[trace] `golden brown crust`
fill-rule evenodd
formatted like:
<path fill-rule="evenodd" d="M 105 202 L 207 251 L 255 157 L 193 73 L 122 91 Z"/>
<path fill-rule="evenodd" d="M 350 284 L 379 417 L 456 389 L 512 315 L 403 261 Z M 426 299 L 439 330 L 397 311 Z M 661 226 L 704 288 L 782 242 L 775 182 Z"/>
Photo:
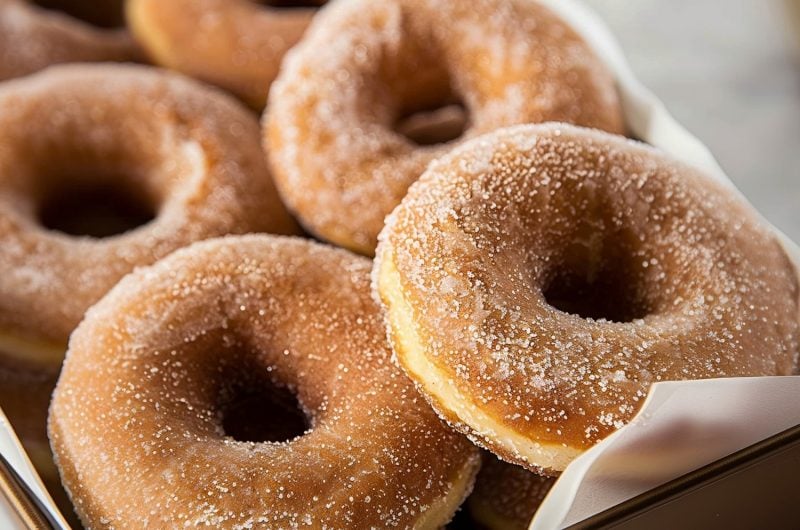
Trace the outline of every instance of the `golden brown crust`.
<path fill-rule="evenodd" d="M 503 462 L 493 455 L 486 453 L 483 458 L 483 462 L 472 493 L 467 501 L 467 508 L 472 519 L 489 530 L 527 530 L 535 513 L 555 482 L 554 478 L 537 475 L 520 466 Z"/>
<path fill-rule="evenodd" d="M 55 64 L 74 62 L 128 61 L 137 60 L 141 54 L 126 29 L 106 29 L 95 27 L 62 13 L 47 10 L 34 5 L 25 0 L 0 0 L 0 80 L 23 76 Z"/>
<path fill-rule="evenodd" d="M 225 96 L 175 75 L 142 66 L 60 66 L 24 79 L 7 82 L 0 91 L 0 248 L 0 334 L 31 342 L 31 350 L 55 352 L 82 318 L 85 310 L 134 267 L 146 265 L 191 242 L 225 234 L 264 231 L 290 233 L 297 229 L 278 199 L 259 145 L 258 123 L 247 110 Z M 99 239 L 70 236 L 43 228 L 38 218 L 40 206 L 47 195 L 81 184 L 106 184 L 139 193 L 153 202 L 157 215 L 150 223 L 119 235 Z M 57 367 L 61 356 L 41 355 L 41 363 Z M 54 345 L 42 348 L 33 343 Z"/>
<path fill-rule="evenodd" d="M 298 46 L 288 53 L 278 80 L 273 84 L 265 120 L 265 143 L 281 194 L 309 231 L 339 245 L 371 255 L 384 220 L 431 161 L 465 139 L 508 125 L 556 120 L 622 133 L 623 123 L 612 76 L 579 35 L 546 8 L 529 0 L 385 0 L 347 0 L 333 4 L 321 11 Z M 460 101 L 467 109 L 470 121 L 461 139 L 438 145 L 418 145 L 393 128 L 405 115 Z"/>
<path fill-rule="evenodd" d="M 796 273 L 775 236 L 746 203 L 711 178 L 648 147 L 618 137 L 561 124 L 513 127 L 478 139 L 432 164 L 387 222 L 375 267 L 377 293 L 386 307 L 391 339 L 399 360 L 439 411 L 477 442 L 508 460 L 535 469 L 561 470 L 575 456 L 632 418 L 653 381 L 791 373 L 798 347 L 798 290 Z M 580 317 L 586 310 L 603 311 Z"/>
<path fill-rule="evenodd" d="M 264 106 L 270 85 L 277 75 L 283 56 L 301 37 L 315 12 L 312 8 L 280 10 L 248 0 L 132 0 L 127 3 L 128 20 L 137 39 L 156 63 L 174 69 L 228 90 L 254 108 L 260 109 Z"/>
<path fill-rule="evenodd" d="M 480 460 L 476 448 L 440 421 L 391 359 L 380 314 L 369 293 L 369 261 L 339 250 L 297 239 L 243 235 L 198 243 L 125 278 L 90 312 L 74 334 L 53 401 L 49 431 L 62 477 L 85 524 L 92 527 L 161 527 L 211 525 L 215 527 L 328 528 L 437 528 L 446 523 L 470 488 Z M 312 424 L 305 434 L 286 442 L 267 443 L 238 442 L 224 434 L 219 400 L 230 383 L 245 373 L 266 378 L 293 391 Z"/>

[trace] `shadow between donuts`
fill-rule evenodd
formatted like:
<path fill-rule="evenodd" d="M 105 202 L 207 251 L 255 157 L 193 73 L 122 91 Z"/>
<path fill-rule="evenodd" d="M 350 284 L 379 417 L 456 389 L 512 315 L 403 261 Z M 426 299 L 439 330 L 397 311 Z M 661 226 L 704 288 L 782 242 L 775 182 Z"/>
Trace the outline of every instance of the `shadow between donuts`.
<path fill-rule="evenodd" d="M 323 6 L 328 0 L 257 0 L 257 3 L 264 6 L 280 9 L 314 9 Z"/>
<path fill-rule="evenodd" d="M 452 520 L 447 524 L 444 530 L 488 530 L 488 528 L 476 520 L 471 514 L 464 504 L 462 505 L 458 512 L 454 516 Z"/>
<path fill-rule="evenodd" d="M 82 0 L 32 0 L 33 4 L 45 9 L 62 13 L 96 27 L 104 29 L 117 29 L 125 26 L 124 5 L 124 0 L 106 0 L 101 2 Z"/>

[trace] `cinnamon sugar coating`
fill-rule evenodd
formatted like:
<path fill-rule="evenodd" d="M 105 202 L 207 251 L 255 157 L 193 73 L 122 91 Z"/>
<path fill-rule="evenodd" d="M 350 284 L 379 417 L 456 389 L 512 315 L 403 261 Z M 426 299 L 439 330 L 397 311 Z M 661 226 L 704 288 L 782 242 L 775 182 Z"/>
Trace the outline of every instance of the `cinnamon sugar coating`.
<path fill-rule="evenodd" d="M 283 9 L 271 7 L 267 3 L 245 0 L 130 0 L 127 4 L 128 17 L 133 33 L 151 58 L 158 64 L 171 68 L 226 89 L 256 109 L 263 109 L 271 83 L 277 75 L 284 55 L 301 37 L 315 12 L 313 8 L 297 9 Z M 326 0 L 319 0 L 318 5 L 324 4 Z"/>
<path fill-rule="evenodd" d="M 53 354 L 43 362 L 57 369 L 69 334 L 83 317 L 84 311 L 136 266 L 146 265 L 191 242 L 225 234 L 264 231 L 291 234 L 297 229 L 280 202 L 264 162 L 258 139 L 258 123 L 247 110 L 225 96 L 176 75 L 142 66 L 59 66 L 24 79 L 9 81 L 0 89 L 0 311 L 0 349 L 24 357 L 25 345 L 50 345 Z M 148 223 L 118 235 L 102 238 L 72 236 L 44 228 L 39 216 L 43 204 L 48 199 L 78 186 L 111 186 L 134 195 L 154 208 L 155 218 Z"/>
<path fill-rule="evenodd" d="M 41 8 L 26 0 L 0 0 L 0 80 L 24 76 L 54 64 L 74 62 L 129 61 L 138 59 L 140 54 L 133 40 L 125 29 L 111 29 L 96 27 L 62 13 Z"/>
<path fill-rule="evenodd" d="M 431 161 L 466 139 L 507 125 L 553 120 L 569 122 L 616 132 L 623 132 L 621 113 L 611 74 L 576 33 L 546 8 L 530 0 L 385 0 L 340 0 L 320 12 L 299 44 L 289 52 L 271 92 L 265 119 L 265 141 L 280 193 L 308 230 L 327 240 L 367 255 L 373 254 L 378 233 L 388 215 Z M 443 144 L 419 145 L 394 129 L 408 115 L 458 102 L 468 110 L 468 124 L 461 138 Z"/>
<path fill-rule="evenodd" d="M 49 431 L 63 480 L 84 523 L 94 528 L 192 527 L 243 528 L 437 528 L 447 522 L 468 492 L 480 461 L 476 448 L 441 422 L 400 369 L 392 363 L 378 307 L 369 295 L 369 260 L 308 241 L 266 236 L 239 236 L 198 243 L 123 279 L 103 300 L 92 308 L 73 336 L 51 408 Z M 233 382 L 252 376 L 292 391 L 312 425 L 304 434 L 285 442 L 240 442 L 225 435 L 221 403 Z"/>
<path fill-rule="evenodd" d="M 710 177 L 644 145 L 618 137 L 562 124 L 514 127 L 481 137 L 433 163 L 391 216 L 381 236 L 375 268 L 375 292 L 384 305 L 396 357 L 441 414 L 477 442 L 507 460 L 535 470 L 562 470 L 574 457 L 630 420 L 639 408 L 652 382 L 734 376 L 789 375 L 796 360 L 798 345 L 798 289 L 796 272 L 771 230 L 739 196 Z"/>

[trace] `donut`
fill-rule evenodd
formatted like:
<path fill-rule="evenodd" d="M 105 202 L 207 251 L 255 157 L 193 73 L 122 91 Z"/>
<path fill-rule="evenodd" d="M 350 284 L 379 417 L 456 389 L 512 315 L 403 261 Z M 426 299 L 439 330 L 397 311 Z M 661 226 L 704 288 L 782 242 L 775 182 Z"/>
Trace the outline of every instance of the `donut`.
<path fill-rule="evenodd" d="M 224 96 L 179 76 L 140 66 L 85 65 L 56 67 L 23 79 L 8 82 L 0 90 L 0 270 L 0 351 L 24 361 L 58 368 L 69 336 L 89 307 L 135 266 L 147 265 L 178 248 L 198 240 L 226 234 L 262 231 L 291 234 L 296 228 L 280 202 L 262 157 L 256 120 L 245 109 Z M 86 210 L 86 199 L 103 200 L 113 194 L 148 212 L 152 220 L 128 231 L 106 237 L 87 237 L 59 231 L 59 217 L 71 201 Z M 67 232 L 77 227 L 64 220 Z"/>
<path fill-rule="evenodd" d="M 531 0 L 385 0 L 342 0 L 322 10 L 302 40 L 287 56 L 280 74 L 271 90 L 264 120 L 265 144 L 279 191 L 306 229 L 321 238 L 363 254 L 372 255 L 383 221 L 430 162 L 471 137 L 505 126 L 527 122 L 563 121 L 619 133 L 625 130 L 612 76 L 577 33 L 548 9 Z M 439 135 L 405 135 L 409 121 L 453 107 L 467 116 L 460 127 L 439 128 Z"/>
<path fill-rule="evenodd" d="M 442 416 L 478 444 L 507 460 L 544 473 L 561 471 L 576 456 L 630 420 L 639 409 L 652 383 L 657 381 L 790 374 L 798 349 L 798 281 L 795 269 L 772 231 L 740 196 L 718 180 L 642 144 L 620 137 L 564 124 L 516 126 L 478 138 L 433 163 L 388 220 L 377 253 L 374 280 L 376 294 L 385 308 L 390 339 L 399 362 Z"/>
<path fill-rule="evenodd" d="M 340 528 L 439 528 L 448 521 L 467 494 L 481 460 L 476 448 L 442 422 L 392 360 L 379 309 L 369 294 L 369 260 L 305 240 L 259 235 L 222 238 L 195 244 L 125 278 L 91 310 L 73 335 L 50 411 L 49 432 L 63 481 L 83 522 L 89 527 Z M 247 408 L 261 411 L 261 417 L 246 416 L 250 422 L 281 425 L 269 419 L 293 398 L 302 420 L 297 430 L 257 437 L 229 427 L 230 404 L 266 390 L 267 396 L 282 391 L 290 398 Z"/>
<path fill-rule="evenodd" d="M 41 0 L 36 2 L 25 0 L 0 0 L 0 80 L 24 76 L 54 64 L 74 62 L 129 61 L 137 60 L 140 54 L 132 38 L 125 29 L 121 19 L 122 7 L 120 2 L 92 2 L 76 0 Z"/>
<path fill-rule="evenodd" d="M 482 466 L 476 480 L 474 489 L 466 503 L 470 517 L 476 523 L 489 530 L 527 530 L 538 508 L 555 482 L 554 478 L 541 476 L 531 472 L 520 466 L 505 463 L 489 453 L 483 456 Z"/>
<path fill-rule="evenodd" d="M 0 402 L 48 487 L 57 481 L 45 432 L 47 408 L 70 334 L 88 308 L 126 274 L 196 240 L 227 234 L 255 231 L 293 232 L 297 229 L 279 201 L 260 150 L 257 120 L 246 110 L 228 98 L 175 75 L 140 66 L 57 66 L 25 78 L 5 82 L 0 90 L 0 248 Z M 118 199 L 122 217 L 86 215 L 115 207 L 107 201 Z M 111 223 L 118 220 L 136 222 L 128 226 Z"/>
<path fill-rule="evenodd" d="M 314 8 L 323 5 L 326 0 L 273 0 L 265 2 L 240 0 L 129 0 L 126 5 L 127 16 L 134 36 L 154 62 L 226 89 L 254 108 L 261 109 L 265 104 L 270 85 L 277 75 L 284 54 L 299 40 L 315 12 Z"/>

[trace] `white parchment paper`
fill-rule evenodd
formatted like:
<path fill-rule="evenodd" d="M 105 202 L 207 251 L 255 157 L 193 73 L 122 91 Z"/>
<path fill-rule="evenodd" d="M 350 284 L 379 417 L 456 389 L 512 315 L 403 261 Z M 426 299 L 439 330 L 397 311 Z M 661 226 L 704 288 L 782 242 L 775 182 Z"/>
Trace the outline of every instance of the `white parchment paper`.
<path fill-rule="evenodd" d="M 43 484 L 39 478 L 5 415 L 0 410 L 0 452 L 6 459 L 29 488 L 38 498 L 42 504 L 49 510 L 54 520 L 65 528 L 69 528 Z M 25 529 L 22 522 L 7 499 L 0 494 L 0 529 Z"/>
<path fill-rule="evenodd" d="M 532 530 L 556 529 L 571 525 L 662 484 L 800 423 L 800 376 L 735 378 L 658 383 L 653 386 L 639 414 L 628 424 L 583 454 L 570 464 L 556 483 L 539 509 L 531 525 Z"/>

